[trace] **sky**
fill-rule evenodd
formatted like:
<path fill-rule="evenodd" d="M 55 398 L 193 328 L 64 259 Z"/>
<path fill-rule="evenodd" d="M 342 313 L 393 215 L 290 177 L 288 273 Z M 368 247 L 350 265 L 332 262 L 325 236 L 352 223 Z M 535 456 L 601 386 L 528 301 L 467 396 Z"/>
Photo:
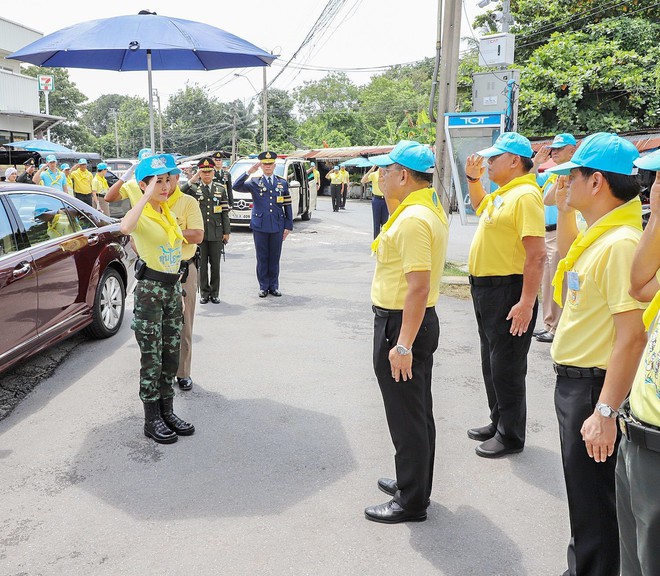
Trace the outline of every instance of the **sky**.
<path fill-rule="evenodd" d="M 267 71 L 268 82 L 275 77 L 298 48 L 322 12 L 329 0 L 218 0 L 214 2 L 193 0 L 150 0 L 151 5 L 133 0 L 113 0 L 109 2 L 74 2 L 58 0 L 39 11 L 26 11 L 21 2 L 3 2 L 2 17 L 23 24 L 45 35 L 78 22 L 136 13 L 141 9 L 148 9 L 165 16 L 201 21 L 232 33 L 280 57 Z M 327 74 L 327 70 L 303 70 L 292 67 L 301 65 L 322 69 L 349 69 L 378 67 L 406 63 L 434 56 L 437 32 L 438 4 L 435 0 L 347 0 L 331 26 L 318 35 L 314 45 L 305 48 L 272 86 L 289 91 L 307 81 L 319 80 Z M 210 94 L 222 101 L 251 100 L 263 85 L 263 70 L 254 68 L 194 72 L 190 71 L 154 72 L 153 87 L 158 90 L 163 109 L 170 95 L 185 87 L 186 83 L 208 87 Z M 115 93 L 148 98 L 147 74 L 142 72 L 117 72 L 69 69 L 70 77 L 91 102 L 103 94 Z M 477 0 L 465 0 L 461 36 L 472 33 L 465 12 L 472 18 L 481 10 L 476 7 Z M 366 84 L 377 70 L 347 71 L 352 81 L 359 85 Z M 25 18 L 43 11 L 45 16 Z"/>

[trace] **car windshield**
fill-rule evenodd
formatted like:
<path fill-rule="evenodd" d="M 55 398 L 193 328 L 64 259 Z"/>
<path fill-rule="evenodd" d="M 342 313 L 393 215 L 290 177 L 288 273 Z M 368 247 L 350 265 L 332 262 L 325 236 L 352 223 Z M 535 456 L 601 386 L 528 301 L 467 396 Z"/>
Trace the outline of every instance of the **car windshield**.
<path fill-rule="evenodd" d="M 234 163 L 230 170 L 232 181 L 234 181 L 250 168 L 258 160 L 254 159 L 243 159 Z M 284 169 L 285 165 L 283 160 L 279 160 L 276 162 L 275 173 L 277 176 L 284 177 Z M 261 175 L 261 170 L 259 170 L 252 175 L 257 177 Z"/>

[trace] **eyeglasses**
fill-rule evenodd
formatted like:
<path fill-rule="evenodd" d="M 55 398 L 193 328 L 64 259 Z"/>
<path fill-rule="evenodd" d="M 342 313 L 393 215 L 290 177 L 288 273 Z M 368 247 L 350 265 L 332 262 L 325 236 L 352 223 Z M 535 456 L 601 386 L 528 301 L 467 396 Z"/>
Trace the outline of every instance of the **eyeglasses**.
<path fill-rule="evenodd" d="M 388 174 L 392 172 L 399 172 L 405 170 L 405 168 L 401 167 L 394 167 L 394 165 L 390 165 L 392 166 L 384 167 L 380 167 L 379 169 L 381 173 L 385 175 Z"/>

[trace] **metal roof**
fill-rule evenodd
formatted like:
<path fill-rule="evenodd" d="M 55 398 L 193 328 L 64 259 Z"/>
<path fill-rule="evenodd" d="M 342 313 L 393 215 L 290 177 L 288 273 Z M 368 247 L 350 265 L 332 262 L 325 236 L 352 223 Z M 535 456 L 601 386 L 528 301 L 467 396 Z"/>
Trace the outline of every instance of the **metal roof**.
<path fill-rule="evenodd" d="M 361 146 L 334 148 L 323 148 L 307 150 L 297 150 L 290 155 L 308 159 L 340 161 L 346 160 L 362 156 L 368 156 L 389 153 L 394 147 L 394 145 L 385 145 L 383 146 Z"/>

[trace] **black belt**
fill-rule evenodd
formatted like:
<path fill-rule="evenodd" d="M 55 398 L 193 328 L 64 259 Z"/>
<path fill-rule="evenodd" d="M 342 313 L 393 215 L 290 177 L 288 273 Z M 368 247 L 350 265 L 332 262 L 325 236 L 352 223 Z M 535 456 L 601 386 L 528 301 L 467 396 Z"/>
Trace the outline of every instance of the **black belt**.
<path fill-rule="evenodd" d="M 180 274 L 174 274 L 157 271 L 149 268 L 146 268 L 142 277 L 144 279 L 161 282 L 167 284 L 174 285 L 178 282 L 180 278 Z"/>
<path fill-rule="evenodd" d="M 557 224 L 551 224 L 545 226 L 545 232 L 554 231 L 557 229 Z"/>
<path fill-rule="evenodd" d="M 604 378 L 607 371 L 596 367 L 587 368 L 563 365 L 559 364 L 553 364 L 555 375 L 576 379 L 585 378 Z"/>
<path fill-rule="evenodd" d="M 627 400 L 619 412 L 618 423 L 623 435 L 628 441 L 645 448 L 651 451 L 660 453 L 660 428 L 638 421 L 631 415 Z"/>
<path fill-rule="evenodd" d="M 496 286 L 523 283 L 523 275 L 519 275 L 498 276 L 469 276 L 469 281 L 472 286 Z"/>
<path fill-rule="evenodd" d="M 372 310 L 377 317 L 401 316 L 403 314 L 403 310 L 387 309 L 373 305 L 372 306 Z M 435 307 L 427 307 L 425 310 L 425 314 L 435 309 Z"/>

